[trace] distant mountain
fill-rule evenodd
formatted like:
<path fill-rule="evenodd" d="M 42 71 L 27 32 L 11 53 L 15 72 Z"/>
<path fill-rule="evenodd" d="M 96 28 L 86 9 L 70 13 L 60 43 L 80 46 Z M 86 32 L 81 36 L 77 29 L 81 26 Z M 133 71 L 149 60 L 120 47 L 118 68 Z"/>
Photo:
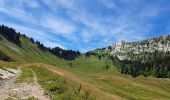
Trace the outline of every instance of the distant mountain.
<path fill-rule="evenodd" d="M 160 52 L 165 53 L 170 52 L 170 35 L 164 35 L 157 38 L 154 38 L 141 41 L 137 42 L 132 42 L 120 41 L 116 43 L 114 43 L 111 47 L 111 55 L 118 57 L 121 60 L 129 60 L 131 59 L 131 55 L 141 55 L 147 53 Z"/>
<path fill-rule="evenodd" d="M 117 66 L 118 70 L 122 73 L 125 74 L 129 74 L 135 77 L 141 75 L 147 76 L 151 75 L 157 77 L 170 77 L 170 35 L 164 35 L 162 36 L 153 38 L 141 41 L 136 42 L 132 42 L 120 41 L 112 45 L 105 48 L 93 50 L 94 51 L 90 51 L 85 54 L 86 56 L 90 56 L 92 55 L 98 57 L 99 59 L 106 58 L 112 60 L 114 65 Z"/>

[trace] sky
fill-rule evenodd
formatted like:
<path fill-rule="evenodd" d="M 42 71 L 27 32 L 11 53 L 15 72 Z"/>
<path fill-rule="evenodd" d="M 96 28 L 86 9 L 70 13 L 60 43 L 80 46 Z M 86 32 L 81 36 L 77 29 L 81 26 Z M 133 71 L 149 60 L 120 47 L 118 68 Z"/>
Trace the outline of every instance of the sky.
<path fill-rule="evenodd" d="M 80 50 L 78 51 L 84 52 L 98 48 L 105 47 L 114 43 L 121 40 L 132 41 L 137 41 L 170 33 L 170 0 L 0 0 L 0 24 L 3 24 L 13 28 L 17 31 L 43 43 L 45 46 L 53 48 L 58 46 L 65 49 Z"/>

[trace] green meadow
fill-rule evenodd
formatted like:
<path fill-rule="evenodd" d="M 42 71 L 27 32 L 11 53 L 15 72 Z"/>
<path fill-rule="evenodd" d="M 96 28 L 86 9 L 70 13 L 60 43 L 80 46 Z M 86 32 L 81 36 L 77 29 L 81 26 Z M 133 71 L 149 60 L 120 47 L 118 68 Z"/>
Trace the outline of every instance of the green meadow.
<path fill-rule="evenodd" d="M 150 77 L 139 76 L 134 78 L 128 75 L 124 75 L 119 73 L 116 66 L 113 66 L 112 63 L 109 63 L 110 67 L 108 70 L 105 67 L 106 62 L 109 59 L 104 58 L 100 60 L 94 56 L 86 57 L 83 54 L 78 58 L 73 61 L 67 61 L 63 59 L 57 57 L 48 52 L 40 50 L 39 48 L 28 39 L 24 37 L 20 38 L 22 45 L 21 47 L 17 46 L 14 44 L 9 42 L 1 36 L 0 47 L 0 53 L 10 58 L 11 62 L 7 62 L 1 61 L 0 64 L 1 67 L 7 67 L 20 68 L 22 71 L 21 75 L 17 78 L 16 82 L 32 82 L 33 76 L 32 70 L 35 74 L 38 82 L 43 88 L 52 98 L 54 100 L 96 100 L 94 99 L 101 100 L 170 100 L 170 79 L 166 79 Z M 53 66 L 51 70 L 45 65 L 49 65 Z M 63 75 L 57 74 L 57 72 L 63 73 Z"/>

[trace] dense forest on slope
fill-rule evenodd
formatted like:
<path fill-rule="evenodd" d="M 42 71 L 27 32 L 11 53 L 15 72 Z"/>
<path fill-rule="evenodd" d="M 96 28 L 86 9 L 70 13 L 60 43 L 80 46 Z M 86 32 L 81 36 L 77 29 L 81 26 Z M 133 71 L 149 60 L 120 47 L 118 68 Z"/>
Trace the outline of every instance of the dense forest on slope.
<path fill-rule="evenodd" d="M 78 51 L 69 50 L 65 50 L 61 48 L 57 47 L 56 47 L 52 49 L 50 49 L 50 51 L 51 53 L 61 58 L 63 58 L 67 60 L 73 60 L 77 58 L 79 56 L 80 56 L 81 53 Z"/>
<path fill-rule="evenodd" d="M 20 40 L 19 39 L 20 33 L 18 33 L 12 28 L 6 27 L 8 26 L 1 25 L 0 28 L 0 35 L 1 35 L 11 42 L 12 42 L 17 45 L 20 45 Z"/>
<path fill-rule="evenodd" d="M 139 57 L 133 60 L 124 60 L 122 61 L 118 59 L 117 60 L 113 59 L 112 60 L 114 65 L 117 66 L 118 66 L 119 71 L 123 74 L 129 74 L 133 76 L 134 77 L 141 75 L 147 76 L 151 76 L 150 75 L 155 77 L 162 78 L 170 78 L 170 54 L 169 52 L 167 53 L 153 52 L 155 53 L 148 53 L 144 55 L 141 57 Z"/>
<path fill-rule="evenodd" d="M 33 38 L 31 38 L 29 39 L 33 42 L 31 43 L 35 43 L 39 46 L 37 47 L 44 51 L 47 51 L 53 54 L 58 57 L 62 58 L 66 60 L 72 60 L 76 59 L 76 57 L 80 56 L 81 53 L 78 51 L 69 50 L 65 50 L 59 47 L 51 48 L 53 49 L 49 48 L 46 47 L 38 41 L 35 42 Z"/>
<path fill-rule="evenodd" d="M 132 77 L 136 77 L 140 75 L 144 75 L 145 77 L 149 76 L 153 76 L 159 78 L 170 78 L 170 52 L 162 53 L 164 52 L 159 52 L 145 53 L 140 55 L 136 55 L 132 54 L 131 57 L 134 57 L 130 60 L 120 60 L 116 57 L 114 57 L 108 53 L 109 52 L 104 49 L 97 49 L 93 51 L 90 51 L 86 53 L 85 54 L 86 57 L 94 56 L 101 60 L 104 58 L 107 58 L 112 61 L 113 65 L 117 67 L 119 71 L 123 74 L 128 74 L 134 76 Z"/>

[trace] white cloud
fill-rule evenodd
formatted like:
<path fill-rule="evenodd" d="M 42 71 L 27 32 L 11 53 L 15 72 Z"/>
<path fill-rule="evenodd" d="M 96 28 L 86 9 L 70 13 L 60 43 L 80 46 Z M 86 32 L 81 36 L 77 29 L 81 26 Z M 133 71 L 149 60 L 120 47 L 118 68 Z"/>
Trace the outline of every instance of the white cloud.
<path fill-rule="evenodd" d="M 54 14 L 50 13 L 50 15 L 47 15 L 47 13 L 44 13 L 41 17 L 43 18 L 36 19 L 36 17 L 35 16 L 30 14 L 31 13 L 26 13 L 28 12 L 24 10 L 24 7 L 23 9 L 25 3 L 29 6 L 33 8 L 39 7 L 39 3 L 37 1 L 33 0 L 27 0 L 25 1 L 17 1 L 10 7 L 7 5 L 6 5 L 1 1 L 3 3 L 1 7 L 0 5 L 0 12 L 2 12 L 17 19 L 26 23 L 33 24 L 31 25 L 41 26 L 47 28 L 49 28 L 51 32 L 52 31 L 54 32 L 52 33 L 57 33 L 63 36 L 68 37 L 67 35 L 73 35 L 76 30 L 76 26 L 74 25 L 70 22 L 64 19 L 56 17 L 55 16 Z M 60 1 L 62 5 L 63 3 L 64 5 L 64 1 Z M 37 24 L 37 23 L 41 23 L 42 24 Z M 48 2 L 47 0 L 44 1 Z M 54 4 L 56 3 L 51 2 Z M 67 5 L 69 5 L 68 3 Z"/>
<path fill-rule="evenodd" d="M 10 8 L 0 7 L 0 12 L 2 12 L 8 14 L 8 15 L 19 19 L 20 18 L 24 18 L 22 19 L 27 18 L 27 15 L 25 11 L 15 8 Z"/>
<path fill-rule="evenodd" d="M 101 42 L 108 43 L 114 39 L 118 40 L 123 39 L 131 41 L 134 40 L 140 40 L 145 38 L 145 35 L 149 33 L 152 29 L 154 25 L 145 21 L 149 18 L 155 17 L 159 15 L 162 9 L 155 5 L 150 5 L 149 3 L 140 8 L 136 7 L 142 3 L 137 0 L 123 0 L 123 6 L 119 6 L 122 1 L 110 0 L 96 0 L 96 5 L 85 5 L 84 1 L 92 4 L 93 0 L 92 1 L 82 0 L 42 0 L 48 7 L 48 12 L 43 10 L 39 16 L 35 16 L 32 12 L 28 13 L 24 7 L 24 3 L 27 3 L 29 7 L 33 8 L 42 7 L 37 0 L 14 0 L 13 6 L 8 6 L 4 4 L 4 0 L 0 0 L 0 11 L 12 17 L 30 25 L 37 26 L 42 28 L 49 32 L 44 35 L 43 39 L 48 38 L 48 34 L 52 33 L 65 38 L 67 41 L 78 44 L 81 43 L 87 44 L 87 43 L 91 42 L 92 38 L 96 38 L 101 37 Z M 39 30 L 35 30 L 19 26 L 17 29 L 18 31 L 19 27 L 21 32 L 31 32 L 30 36 L 36 36 L 31 33 L 39 33 Z M 96 8 L 98 7 L 97 3 L 103 4 L 101 5 L 107 8 L 101 11 Z M 63 46 L 53 42 L 48 41 L 47 45 L 51 44 L 51 46 L 58 45 Z M 93 9 L 89 8 L 92 6 L 99 11 L 97 12 L 93 13 Z M 109 15 L 107 12 L 108 9 L 114 13 L 110 12 L 109 11 Z M 128 5 L 131 7 L 124 8 Z M 119 12 L 117 13 L 114 12 Z"/>
<path fill-rule="evenodd" d="M 153 17 L 151 18 L 155 17 L 159 15 L 163 9 L 160 8 L 156 6 L 150 5 L 147 6 L 141 10 L 140 14 L 139 12 L 139 17 L 147 18 L 148 17 Z"/>
<path fill-rule="evenodd" d="M 50 29 L 54 32 L 61 33 L 61 35 L 64 35 L 62 36 L 66 35 L 70 35 L 74 34 L 75 30 L 76 32 L 76 27 L 72 24 L 69 22 L 67 22 L 67 21 L 60 18 L 49 16 L 45 17 L 45 18 L 41 20 L 41 24 L 45 27 L 49 28 Z"/>
<path fill-rule="evenodd" d="M 34 8 L 38 8 L 39 6 L 38 0 L 25 0 L 25 2 L 29 7 Z"/>
<path fill-rule="evenodd" d="M 86 31 L 86 30 L 82 32 L 81 35 L 83 39 L 81 40 L 85 43 L 86 43 L 90 42 L 92 37 L 93 37 L 94 34 L 91 33 Z"/>
<path fill-rule="evenodd" d="M 53 48 L 55 47 L 59 47 L 64 49 L 68 49 L 66 47 L 59 43 L 50 41 L 49 39 L 48 41 L 48 34 L 45 33 L 39 30 L 37 30 L 30 28 L 15 24 L 4 22 L 0 22 L 6 25 L 15 29 L 17 30 L 15 31 L 22 33 L 20 34 L 25 34 L 30 37 L 33 37 L 34 39 L 39 41 L 45 45 L 45 46 Z"/>
<path fill-rule="evenodd" d="M 59 6 L 64 8 L 71 9 L 75 9 L 76 6 L 75 5 L 76 2 L 79 2 L 76 0 L 43 0 L 44 3 L 50 8 L 54 11 L 56 11 L 56 8 L 57 10 Z"/>
<path fill-rule="evenodd" d="M 119 8 L 115 3 L 113 0 L 101 0 L 101 1 L 105 7 L 109 8 L 107 9 L 119 10 Z"/>
<path fill-rule="evenodd" d="M 15 23 L 3 22 L 3 21 L 0 21 L 0 23 L 6 25 L 12 28 L 14 28 L 17 32 L 20 32 L 21 34 L 25 34 L 28 35 L 29 37 L 33 37 L 35 38 L 38 39 L 38 37 L 43 37 L 46 36 L 47 34 L 44 33 L 43 31 L 38 30 L 24 26 L 21 26 L 22 25 L 14 24 Z M 36 36 L 38 36 L 37 38 Z M 35 35 L 36 35 L 36 36 Z"/>
<path fill-rule="evenodd" d="M 59 43 L 50 41 L 45 41 L 42 43 L 46 46 L 51 48 L 58 47 L 65 49 L 68 49 L 66 47 Z"/>
<path fill-rule="evenodd" d="M 29 13 L 26 11 L 25 11 L 23 7 L 24 7 L 23 2 L 24 1 L 15 1 L 15 3 L 12 3 L 14 4 L 10 6 L 5 3 L 5 0 L 4 1 L 2 0 L 0 3 L 2 2 L 2 4 L 0 6 L 0 12 L 7 14 L 7 15 L 19 20 L 22 21 L 30 23 L 34 24 L 32 23 L 37 23 L 37 20 L 33 17 L 35 16 L 33 16 Z M 31 0 L 28 5 L 32 5 L 33 6 L 32 0 Z"/>

